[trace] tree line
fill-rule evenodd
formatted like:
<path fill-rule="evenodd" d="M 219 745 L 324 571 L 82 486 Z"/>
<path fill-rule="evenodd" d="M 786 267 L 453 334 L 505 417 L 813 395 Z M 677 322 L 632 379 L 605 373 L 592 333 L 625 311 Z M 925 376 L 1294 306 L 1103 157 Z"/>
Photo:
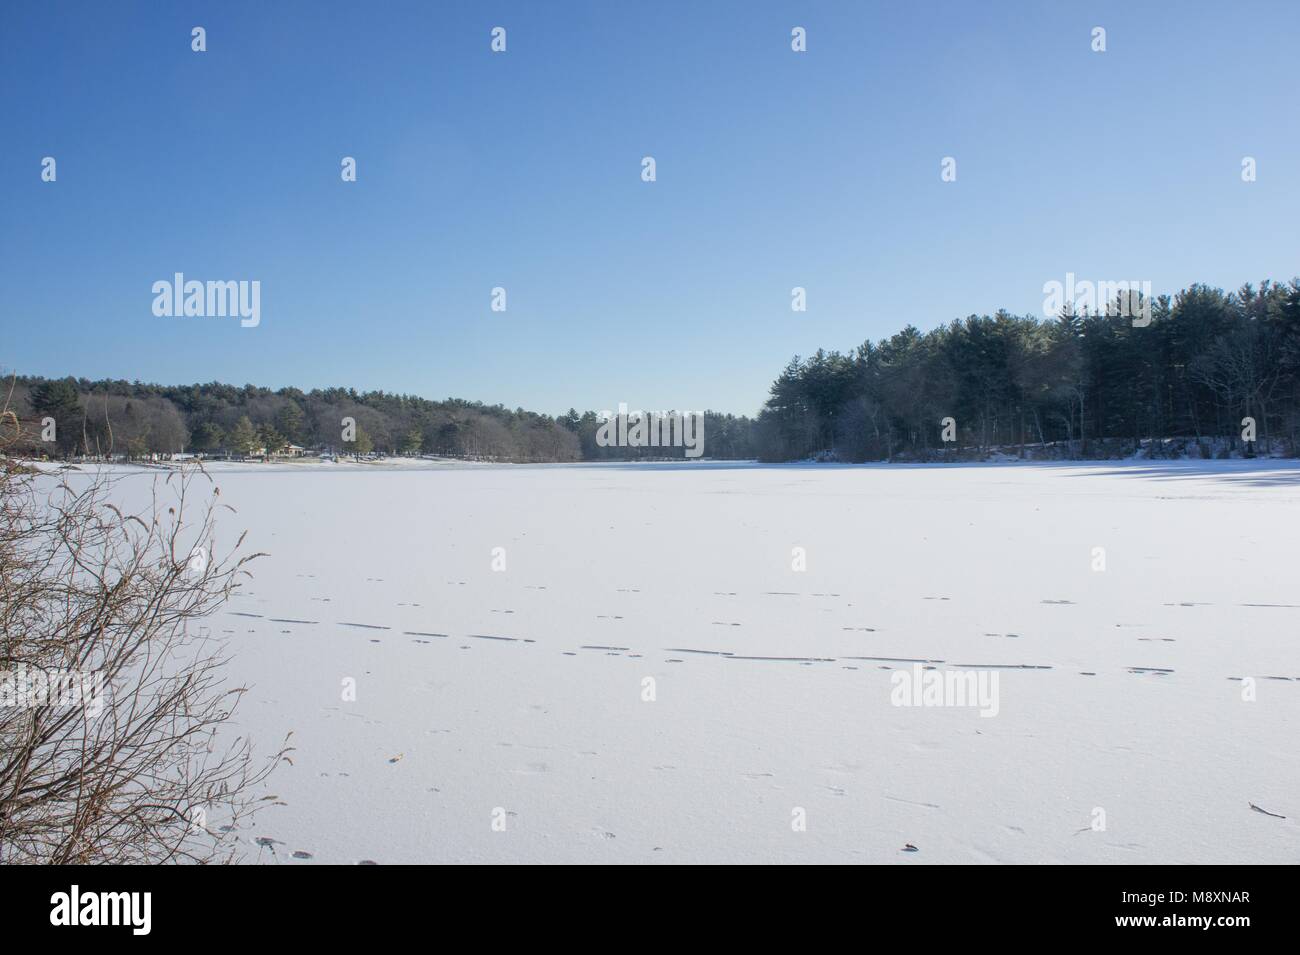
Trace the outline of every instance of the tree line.
<path fill-rule="evenodd" d="M 1224 457 L 1236 453 L 1300 454 L 1300 279 L 1224 291 L 1198 284 L 1148 303 L 1135 292 L 1091 313 L 1066 304 L 1056 317 L 976 314 L 924 333 L 911 325 L 881 341 L 868 340 L 846 352 L 819 350 L 810 358 L 794 357 L 776 378 L 757 418 L 705 411 L 703 453 L 706 458 L 787 461 L 815 458 L 851 461 L 977 458 L 999 452 L 1037 458 L 1107 458 L 1131 455 Z M 503 461 L 546 462 L 681 458 L 684 448 L 601 446 L 596 437 L 602 419 L 592 410 L 555 416 L 452 398 L 438 402 L 411 395 L 338 388 L 308 390 L 215 383 L 169 386 L 128 381 L 15 377 L 10 384 L 10 405 L 26 423 L 19 452 L 63 456 L 277 451 L 290 444 L 349 453 L 428 454 Z M 56 426 L 52 442 L 40 424 L 52 420 Z"/>
<path fill-rule="evenodd" d="M 1300 453 L 1300 279 L 1285 284 L 1268 281 L 1228 293 L 1199 284 L 1153 301 L 1122 297 L 1093 313 L 1078 313 L 1068 302 L 1052 320 L 1006 313 L 969 317 L 923 333 L 911 325 L 883 341 L 867 341 L 847 353 L 821 350 L 806 360 L 796 356 L 777 377 L 754 428 L 757 457 L 774 462 L 821 457 L 854 461 L 986 456 L 996 451 L 1036 457 L 1120 457 L 1139 451 L 1150 456 L 1227 456 L 1233 453 Z"/>
<path fill-rule="evenodd" d="M 601 419 L 596 412 L 571 409 L 560 417 L 457 399 L 434 401 L 410 395 L 339 388 L 304 390 L 215 383 L 171 386 L 114 380 L 14 378 L 10 383 L 10 404 L 24 425 L 14 452 L 67 458 L 80 456 L 141 458 L 185 452 L 241 455 L 279 451 L 291 445 L 354 454 L 431 454 L 476 459 L 524 462 L 552 462 L 683 457 L 683 448 L 602 447 L 596 439 Z M 716 458 L 753 459 L 751 419 L 705 411 L 705 455 Z M 53 420 L 53 430 L 42 426 Z"/>

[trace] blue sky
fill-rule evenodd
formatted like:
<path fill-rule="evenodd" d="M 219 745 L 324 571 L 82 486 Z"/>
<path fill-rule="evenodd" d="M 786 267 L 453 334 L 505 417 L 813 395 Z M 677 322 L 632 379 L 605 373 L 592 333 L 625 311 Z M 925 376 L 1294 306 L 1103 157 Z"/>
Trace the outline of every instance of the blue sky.
<path fill-rule="evenodd" d="M 1300 3 L 1260 3 L 569 3 L 25 3 L 8 0 L 0 9 L 0 366 L 6 371 L 181 383 L 210 380 L 308 388 L 334 384 L 503 403 L 548 412 L 629 405 L 755 412 L 788 358 L 981 312 L 1039 312 L 1049 279 L 1150 280 L 1157 294 L 1200 281 L 1224 287 L 1300 274 L 1300 139 L 1294 47 Z M 154 317 L 151 284 L 178 271 L 193 279 L 261 281 L 261 325 L 242 329 L 236 319 Z M 507 53 L 490 52 L 490 29 L 507 28 Z M 808 52 L 790 51 L 791 27 L 807 28 Z M 341 157 L 357 158 L 358 182 L 340 180 Z M 190 29 L 206 27 L 208 52 L 191 52 Z M 791 287 L 807 288 L 808 311 L 791 312 Z M 939 181 L 943 156 L 957 158 L 957 182 Z M 1256 157 L 1258 181 L 1241 182 L 1241 157 Z M 508 311 L 489 310 L 492 287 L 507 288 Z M 656 157 L 657 182 L 640 181 L 642 156 Z M 57 159 L 57 182 L 40 181 L 43 156 Z M 1107 29 L 1107 52 L 1090 50 L 1092 27 Z"/>

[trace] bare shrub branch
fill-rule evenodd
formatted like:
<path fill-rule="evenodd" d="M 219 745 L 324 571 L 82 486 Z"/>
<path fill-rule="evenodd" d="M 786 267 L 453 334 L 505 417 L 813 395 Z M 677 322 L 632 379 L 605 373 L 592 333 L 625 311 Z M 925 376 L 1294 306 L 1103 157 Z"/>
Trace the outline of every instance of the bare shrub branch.
<path fill-rule="evenodd" d="M 10 690 L 78 674 L 79 694 L 33 693 L 0 705 L 0 863 L 141 863 L 230 861 L 235 855 L 241 820 L 275 797 L 253 795 L 280 759 L 288 759 L 288 740 L 273 754 L 258 760 L 246 735 L 232 738 L 231 715 L 246 688 L 227 685 L 225 646 L 200 624 L 230 598 L 258 554 L 237 555 L 243 539 L 222 557 L 213 553 L 220 492 L 200 468 L 174 473 L 154 483 L 151 506 L 141 514 L 124 513 L 111 499 L 115 481 L 105 473 L 44 476 L 0 455 L 0 675 Z"/>

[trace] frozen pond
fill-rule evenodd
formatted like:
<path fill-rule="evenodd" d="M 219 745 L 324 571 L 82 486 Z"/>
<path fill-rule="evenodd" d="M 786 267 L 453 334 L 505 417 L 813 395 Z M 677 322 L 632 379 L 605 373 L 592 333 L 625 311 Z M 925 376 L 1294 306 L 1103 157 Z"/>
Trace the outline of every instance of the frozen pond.
<path fill-rule="evenodd" d="M 598 466 L 481 467 L 231 466 L 213 472 L 235 514 L 221 518 L 221 544 L 248 528 L 256 578 L 210 625 L 230 637 L 234 676 L 253 685 L 238 720 L 269 748 L 291 729 L 298 752 L 269 783 L 286 805 L 265 810 L 249 833 L 248 859 L 292 863 L 296 851 L 322 862 L 984 862 L 1199 863 L 1294 862 L 1300 849 L 1300 469 L 1296 462 L 904 467 Z M 899 682 L 965 672 L 996 688 L 996 705 L 897 705 Z M 143 471 L 124 480 L 120 494 L 142 506 L 154 475 Z"/>

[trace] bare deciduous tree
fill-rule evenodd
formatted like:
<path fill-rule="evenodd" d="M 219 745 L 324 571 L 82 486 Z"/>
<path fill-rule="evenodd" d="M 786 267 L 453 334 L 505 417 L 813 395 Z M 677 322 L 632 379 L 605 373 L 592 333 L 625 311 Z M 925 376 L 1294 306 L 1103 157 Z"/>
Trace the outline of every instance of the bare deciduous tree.
<path fill-rule="evenodd" d="M 1219 397 L 1230 412 L 1257 415 L 1261 426 L 1261 437 L 1267 450 L 1270 446 L 1267 424 L 1270 408 L 1283 376 L 1283 368 L 1276 351 L 1275 341 L 1259 325 L 1243 325 L 1228 334 L 1217 338 L 1206 352 L 1191 363 L 1189 370 L 1190 377 L 1208 387 Z"/>
<path fill-rule="evenodd" d="M 0 863 L 140 863 L 228 861 L 235 857 L 240 820 L 276 797 L 255 795 L 269 772 L 289 751 L 287 744 L 259 760 L 246 736 L 235 736 L 230 717 L 245 688 L 227 685 L 224 648 L 201 624 L 231 595 L 255 555 L 237 556 L 243 537 L 224 558 L 212 554 L 219 491 L 204 472 L 174 473 L 154 485 L 151 508 L 143 514 L 126 514 L 113 503 L 113 479 L 102 474 L 39 475 L 0 453 L 0 679 L 6 679 L 9 698 L 0 705 Z M 56 676 L 80 674 L 81 693 L 55 693 Z M 200 515 L 193 523 L 183 519 L 188 505 Z M 206 501 L 192 500 L 210 487 Z"/>

